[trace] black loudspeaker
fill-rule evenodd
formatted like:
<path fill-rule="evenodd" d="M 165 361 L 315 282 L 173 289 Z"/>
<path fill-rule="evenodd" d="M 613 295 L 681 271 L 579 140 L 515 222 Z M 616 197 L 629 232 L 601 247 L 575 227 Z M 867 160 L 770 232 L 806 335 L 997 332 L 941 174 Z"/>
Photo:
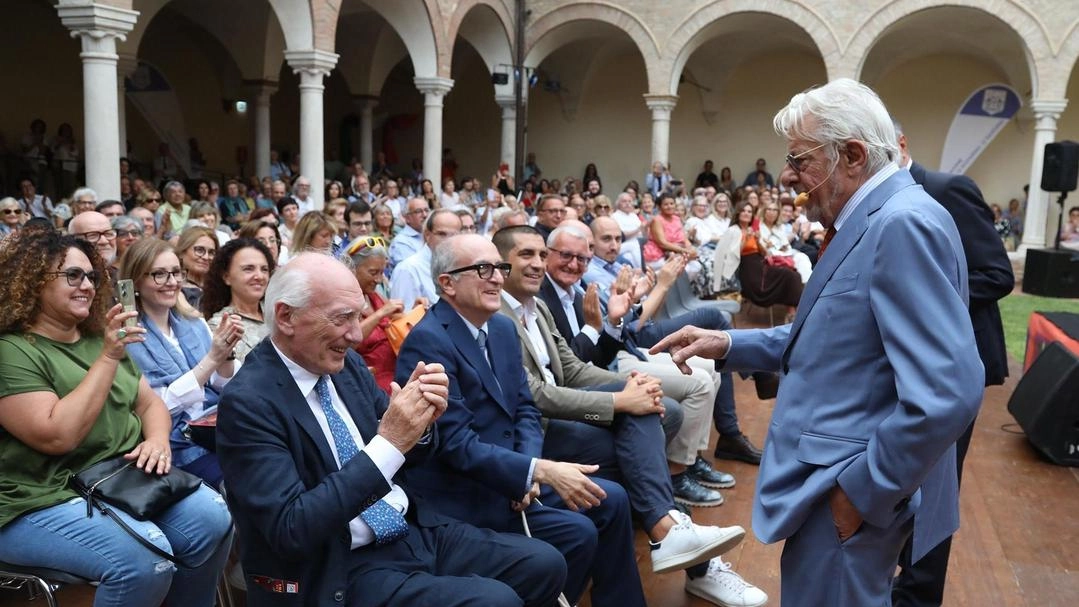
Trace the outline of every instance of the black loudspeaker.
<path fill-rule="evenodd" d="M 1079 359 L 1056 341 L 1043 350 L 1019 382 L 1008 404 L 1008 410 L 1017 421 L 1034 447 L 1052 462 L 1059 465 L 1079 466 Z"/>
<path fill-rule="evenodd" d="M 1050 297 L 1079 298 L 1079 252 L 1065 249 L 1028 249 L 1025 263 L 1021 289 L 1026 293 Z"/>
<path fill-rule="evenodd" d="M 1044 151 L 1043 169 L 1041 181 L 1041 189 L 1047 192 L 1068 192 L 1076 190 L 1079 177 L 1079 143 L 1071 141 L 1046 144 Z"/>

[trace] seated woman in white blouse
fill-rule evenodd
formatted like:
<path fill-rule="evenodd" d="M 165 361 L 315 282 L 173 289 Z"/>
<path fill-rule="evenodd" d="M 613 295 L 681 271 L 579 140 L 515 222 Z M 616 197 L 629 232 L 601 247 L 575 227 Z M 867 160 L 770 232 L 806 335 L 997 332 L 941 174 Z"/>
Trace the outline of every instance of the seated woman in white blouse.
<path fill-rule="evenodd" d="M 237 366 L 233 359 L 233 349 L 243 335 L 244 328 L 238 319 L 226 318 L 212 334 L 206 323 L 182 297 L 180 290 L 184 277 L 179 260 L 169 243 L 158 239 L 144 239 L 131 246 L 125 254 L 119 277 L 134 281 L 140 324 L 147 330 L 144 341 L 128 344 L 127 352 L 139 367 L 155 392 L 165 401 L 172 418 L 170 441 L 174 465 L 201 477 L 212 487 L 220 486 L 222 475 L 216 456 L 192 442 L 184 435 L 188 422 L 202 416 L 217 404 L 219 392 L 233 375 Z"/>
<path fill-rule="evenodd" d="M 803 284 L 807 283 L 811 275 L 812 269 L 812 263 L 806 254 L 793 248 L 790 241 L 781 228 L 779 220 L 780 210 L 778 202 L 771 200 L 762 205 L 759 215 L 759 240 L 766 256 L 790 257 L 793 262 L 793 266 L 800 276 Z"/>

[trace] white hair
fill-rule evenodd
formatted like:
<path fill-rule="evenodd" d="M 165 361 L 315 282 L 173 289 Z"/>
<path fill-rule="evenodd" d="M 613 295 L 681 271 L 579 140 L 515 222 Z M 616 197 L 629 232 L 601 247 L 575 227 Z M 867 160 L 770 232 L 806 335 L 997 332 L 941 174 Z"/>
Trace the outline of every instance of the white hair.
<path fill-rule="evenodd" d="M 291 263 L 277 269 L 271 277 L 265 291 L 263 308 L 264 322 L 271 329 L 271 334 L 276 333 L 275 318 L 275 306 L 278 301 L 294 308 L 302 308 L 309 304 L 312 293 L 310 274 L 302 269 L 303 264 Z M 317 253 L 301 253 L 289 261 L 294 262 L 298 259 L 309 255 L 322 255 Z"/>
<path fill-rule="evenodd" d="M 558 240 L 563 234 L 581 240 L 587 241 L 588 236 L 581 231 L 578 226 L 572 225 L 567 226 L 561 226 L 552 231 L 548 236 L 546 244 L 548 248 L 553 247 Z"/>
<path fill-rule="evenodd" d="M 867 148 L 867 169 L 870 175 L 894 162 L 899 153 L 895 128 L 887 110 L 877 94 L 867 86 L 849 78 L 840 78 L 822 86 L 809 89 L 792 97 L 789 103 L 775 115 L 773 123 L 776 133 L 789 140 L 799 139 L 811 142 L 837 144 L 826 148 L 829 159 L 837 159 L 837 146 L 852 139 L 863 142 Z"/>

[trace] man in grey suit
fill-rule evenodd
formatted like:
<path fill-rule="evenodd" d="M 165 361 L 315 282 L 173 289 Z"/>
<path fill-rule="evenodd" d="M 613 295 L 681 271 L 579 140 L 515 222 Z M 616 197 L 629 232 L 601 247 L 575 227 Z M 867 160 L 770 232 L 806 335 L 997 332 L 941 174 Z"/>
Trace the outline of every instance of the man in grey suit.
<path fill-rule="evenodd" d="M 670 349 L 676 363 L 696 354 L 725 360 L 728 369 L 780 371 L 782 377 L 759 474 L 753 517 L 754 531 L 763 542 L 786 541 L 781 562 L 782 602 L 786 606 L 890 605 L 891 581 L 903 544 L 912 537 L 911 561 L 915 562 L 959 528 L 955 444 L 980 407 L 984 374 L 967 310 L 967 268 L 955 223 L 944 209 L 895 164 L 899 152 L 890 116 L 873 90 L 847 78 L 797 94 L 774 118 L 775 131 L 786 139 L 789 151 L 782 181 L 803 191 L 808 217 L 830 228 L 818 264 L 802 295 L 794 323 L 777 328 L 715 332 L 688 326 L 658 343 L 653 350 Z"/>

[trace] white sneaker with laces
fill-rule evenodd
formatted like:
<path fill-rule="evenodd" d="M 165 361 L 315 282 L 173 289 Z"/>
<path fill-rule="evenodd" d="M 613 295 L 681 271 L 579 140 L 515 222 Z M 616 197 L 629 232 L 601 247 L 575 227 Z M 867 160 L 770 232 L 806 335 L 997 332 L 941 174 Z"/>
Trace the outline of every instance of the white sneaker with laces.
<path fill-rule="evenodd" d="M 676 523 L 661 542 L 651 545 L 651 555 L 653 572 L 662 573 L 685 568 L 704 562 L 728 551 L 738 545 L 745 536 L 745 531 L 741 526 L 724 527 L 696 525 L 687 515 L 672 509 L 669 513 Z"/>
<path fill-rule="evenodd" d="M 694 579 L 687 579 L 685 590 L 691 594 L 702 598 L 722 607 L 760 607 L 766 604 L 768 599 L 766 593 L 744 580 L 740 575 L 733 571 L 730 564 L 723 561 L 719 556 L 711 560 L 707 575 Z"/>

